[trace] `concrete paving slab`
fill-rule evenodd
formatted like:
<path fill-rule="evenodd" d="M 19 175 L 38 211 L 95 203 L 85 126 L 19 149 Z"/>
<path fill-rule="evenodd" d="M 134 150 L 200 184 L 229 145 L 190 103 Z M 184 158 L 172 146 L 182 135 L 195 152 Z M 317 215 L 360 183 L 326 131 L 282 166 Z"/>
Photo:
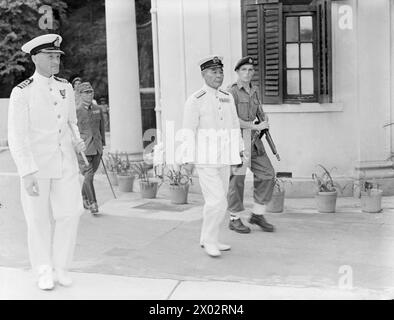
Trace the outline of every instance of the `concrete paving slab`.
<path fill-rule="evenodd" d="M 31 271 L 0 267 L 0 300 L 100 300 L 141 300 L 146 299 L 163 300 L 168 298 L 176 286 L 179 281 L 164 279 L 155 279 L 124 277 L 109 275 L 82 273 L 71 273 L 74 281 L 73 286 L 67 288 L 57 285 L 54 290 L 48 291 L 42 291 L 36 286 L 35 279 Z"/>
<path fill-rule="evenodd" d="M 392 299 L 394 296 L 391 292 L 376 292 L 372 290 L 352 289 L 326 288 L 275 286 L 261 286 L 246 284 L 228 282 L 212 281 L 200 282 L 202 281 L 182 281 L 171 296 L 171 300 L 265 300 L 334 300 L 371 299 L 375 300 Z"/>

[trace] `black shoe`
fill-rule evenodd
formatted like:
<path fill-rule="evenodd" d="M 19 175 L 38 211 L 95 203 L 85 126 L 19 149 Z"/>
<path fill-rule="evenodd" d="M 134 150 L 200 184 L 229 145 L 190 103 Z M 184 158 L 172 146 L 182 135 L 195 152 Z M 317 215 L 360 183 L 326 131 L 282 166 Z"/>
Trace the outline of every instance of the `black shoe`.
<path fill-rule="evenodd" d="M 263 231 L 268 232 L 273 232 L 274 230 L 274 226 L 268 223 L 265 219 L 263 215 L 257 215 L 252 213 L 252 214 L 249 220 L 249 223 L 254 224 L 255 224 L 261 227 Z"/>
<path fill-rule="evenodd" d="M 98 214 L 99 212 L 98 206 L 96 202 L 93 202 L 90 207 L 90 210 L 92 214 Z"/>
<path fill-rule="evenodd" d="M 229 229 L 232 230 L 233 230 L 239 233 L 245 233 L 243 234 L 249 233 L 251 232 L 250 228 L 244 225 L 239 217 L 238 219 L 232 220 L 230 219 L 229 225 Z"/>
<path fill-rule="evenodd" d="M 83 205 L 85 209 L 90 209 L 90 203 L 87 199 L 83 199 Z"/>

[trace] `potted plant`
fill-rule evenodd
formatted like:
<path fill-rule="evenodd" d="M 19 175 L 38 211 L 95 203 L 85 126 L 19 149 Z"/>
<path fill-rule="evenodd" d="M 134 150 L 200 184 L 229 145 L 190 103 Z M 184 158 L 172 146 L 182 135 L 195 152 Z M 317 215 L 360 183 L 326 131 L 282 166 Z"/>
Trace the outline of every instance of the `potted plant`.
<path fill-rule="evenodd" d="M 187 171 L 184 165 L 180 165 L 179 167 L 166 167 L 163 171 L 163 175 L 162 177 L 164 181 L 168 181 L 169 183 L 170 197 L 171 203 L 176 204 L 186 204 L 189 190 L 189 186 L 192 182 L 192 171 Z"/>
<path fill-rule="evenodd" d="M 135 177 L 131 169 L 132 166 L 128 156 L 126 152 L 125 154 L 125 158 L 123 159 L 122 160 L 120 156 L 120 161 L 118 162 L 117 179 L 118 177 L 119 190 L 122 192 L 132 192 L 133 190 L 133 184 Z"/>
<path fill-rule="evenodd" d="M 361 197 L 361 208 L 363 212 L 373 213 L 377 213 L 382 211 L 381 200 L 382 202 L 382 195 L 383 191 L 379 188 L 379 184 L 372 182 L 366 181 L 362 181 L 361 188 L 360 199 Z"/>
<path fill-rule="evenodd" d="M 140 191 L 142 198 L 146 198 L 151 199 L 156 198 L 158 187 L 159 189 L 159 180 L 157 179 L 152 179 L 152 177 L 149 177 L 149 170 L 151 166 L 146 164 L 145 162 L 139 162 L 132 165 L 132 169 L 138 177 L 139 181 L 140 189 Z"/>
<path fill-rule="evenodd" d="M 318 211 L 322 213 L 331 213 L 335 212 L 336 206 L 337 194 L 337 190 L 336 186 L 340 186 L 334 182 L 330 173 L 325 167 L 319 164 L 318 166 L 324 171 L 321 175 L 314 173 L 312 175 L 313 180 L 317 183 L 317 192 L 316 197 Z"/>
<path fill-rule="evenodd" d="M 108 153 L 106 157 L 105 156 L 104 161 L 110 181 L 113 186 L 118 186 L 118 180 L 117 175 L 118 169 L 120 165 L 120 161 L 118 156 L 119 155 L 115 154 Z"/>
<path fill-rule="evenodd" d="M 284 186 L 285 182 L 290 182 L 291 184 L 291 181 L 285 181 L 281 179 L 277 178 L 275 178 L 275 184 L 274 189 L 271 200 L 268 203 L 266 208 L 267 212 L 279 213 L 283 212 L 284 208 L 285 195 L 285 191 Z"/>

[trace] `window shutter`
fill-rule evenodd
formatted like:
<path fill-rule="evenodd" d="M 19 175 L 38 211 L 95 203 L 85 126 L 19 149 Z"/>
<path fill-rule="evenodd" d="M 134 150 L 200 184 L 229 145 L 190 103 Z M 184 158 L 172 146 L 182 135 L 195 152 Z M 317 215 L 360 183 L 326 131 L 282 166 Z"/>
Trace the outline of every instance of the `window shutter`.
<path fill-rule="evenodd" d="M 256 71 L 252 82 L 260 87 L 262 100 L 263 104 L 278 104 L 282 103 L 283 90 L 282 79 L 282 4 L 274 0 L 244 0 L 242 8 L 243 44 L 243 56 L 249 55 L 253 57 L 256 61 L 255 69 Z"/>
<path fill-rule="evenodd" d="M 315 4 L 317 9 L 317 18 L 318 28 L 317 32 L 318 50 L 318 62 L 319 80 L 318 84 L 319 102 L 322 103 L 327 103 L 332 102 L 332 75 L 331 40 L 332 42 L 331 33 L 331 0 L 315 0 Z"/>
<path fill-rule="evenodd" d="M 282 3 L 269 3 L 261 5 L 262 11 L 262 28 L 263 32 L 262 36 L 261 59 L 263 61 L 262 68 L 262 102 L 265 104 L 281 104 L 283 95 L 283 75 L 282 52 L 283 48 L 282 33 Z"/>
<path fill-rule="evenodd" d="M 261 45 L 261 22 L 259 18 L 260 14 L 260 9 L 258 5 L 244 5 L 243 8 L 243 12 L 242 16 L 243 20 L 243 56 L 252 56 L 256 63 L 254 67 L 255 67 L 255 73 L 252 82 L 255 85 L 260 86 L 261 79 L 261 63 L 259 53 Z"/>

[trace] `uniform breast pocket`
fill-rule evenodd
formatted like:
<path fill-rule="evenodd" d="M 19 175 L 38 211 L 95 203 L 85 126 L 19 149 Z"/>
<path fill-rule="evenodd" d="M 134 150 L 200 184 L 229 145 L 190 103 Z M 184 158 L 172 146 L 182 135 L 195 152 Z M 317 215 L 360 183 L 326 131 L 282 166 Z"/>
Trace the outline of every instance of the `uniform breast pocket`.
<path fill-rule="evenodd" d="M 101 114 L 97 113 L 99 114 L 93 114 L 92 117 L 92 122 L 94 122 L 96 124 L 100 122 L 101 118 Z"/>
<path fill-rule="evenodd" d="M 250 121 L 249 116 L 249 109 L 250 105 L 248 100 L 239 100 L 237 107 L 237 111 L 239 118 L 240 118 L 245 121 Z"/>

